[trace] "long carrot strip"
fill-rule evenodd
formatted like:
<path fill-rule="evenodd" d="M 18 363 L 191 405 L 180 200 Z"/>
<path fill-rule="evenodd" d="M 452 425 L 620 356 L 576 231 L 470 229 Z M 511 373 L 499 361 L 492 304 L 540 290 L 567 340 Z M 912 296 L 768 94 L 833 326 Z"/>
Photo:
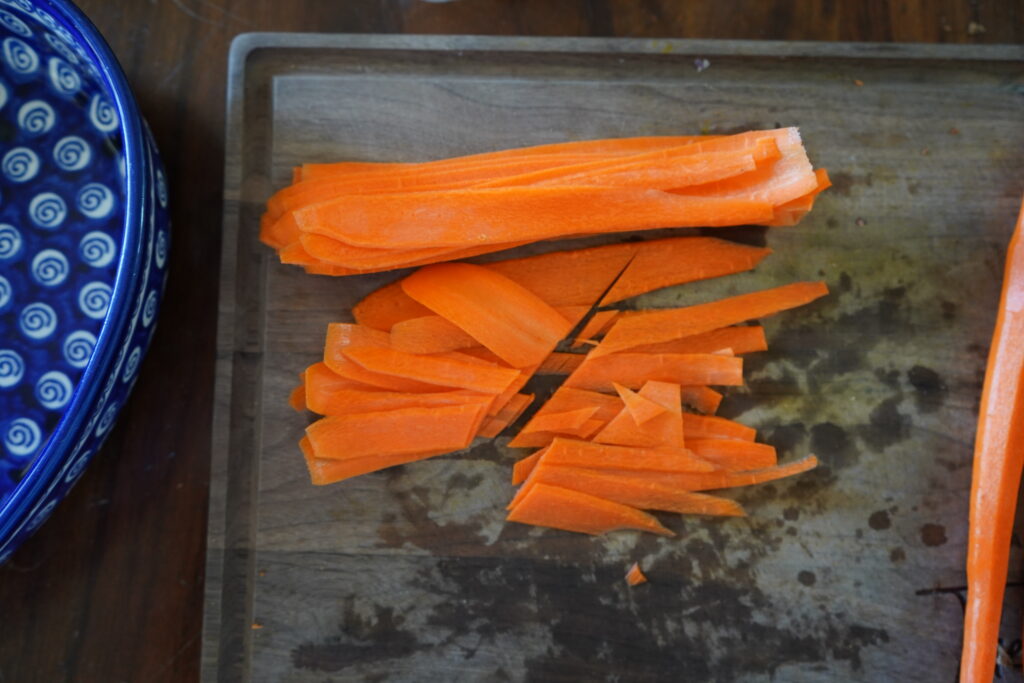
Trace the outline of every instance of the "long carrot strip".
<path fill-rule="evenodd" d="M 1024 461 L 1024 298 L 1024 207 L 1023 203 L 1007 253 L 1001 296 L 983 386 L 975 445 L 970 502 L 969 536 L 967 546 L 967 581 L 968 585 L 960 679 L 964 683 L 991 681 L 995 668 L 1000 619 L 1008 567 L 1012 531 Z"/>
<path fill-rule="evenodd" d="M 636 530 L 647 531 L 666 536 L 675 535 L 652 516 L 637 509 L 601 498 L 559 487 L 537 484 L 506 517 L 510 521 L 596 535 L 618 530 Z"/>
<path fill-rule="evenodd" d="M 742 198 L 692 197 L 657 191 L 627 188 L 557 187 L 526 187 L 341 197 L 295 210 L 295 220 L 304 231 L 328 236 L 357 246 L 376 247 L 386 243 L 390 248 L 451 247 L 549 239 L 559 237 L 668 227 L 714 227 L 770 221 L 774 216 L 772 202 Z"/>
<path fill-rule="evenodd" d="M 736 439 L 746 441 L 754 441 L 756 434 L 756 430 L 740 423 L 720 417 L 707 416 L 684 413 L 683 417 L 684 431 L 688 439 Z"/>
<path fill-rule="evenodd" d="M 597 470 L 573 470 L 569 468 L 549 465 L 542 462 L 537 466 L 525 481 L 523 487 L 510 504 L 509 509 L 513 509 L 535 484 L 544 484 L 557 486 L 586 493 L 644 510 L 656 510 L 686 514 L 699 514 L 721 516 L 744 516 L 743 508 L 735 501 L 667 486 L 656 481 L 631 480 Z"/>
<path fill-rule="evenodd" d="M 777 464 L 776 449 L 770 445 L 735 439 L 691 439 L 687 440 L 686 447 L 694 453 L 726 470 L 741 471 L 770 467 Z"/>
<path fill-rule="evenodd" d="M 342 481 L 346 479 L 395 466 L 434 457 L 449 452 L 444 450 L 382 456 L 371 456 L 342 460 L 316 458 L 309 437 L 303 436 L 299 443 L 313 485 L 325 485 Z"/>
<path fill-rule="evenodd" d="M 641 314 L 621 317 L 609 331 L 600 345 L 590 352 L 592 358 L 626 350 L 637 346 L 664 342 L 767 316 L 808 303 L 827 294 L 828 290 L 824 282 L 799 282 L 770 289 L 732 297 L 708 303 L 683 308 L 647 311 Z"/>
<path fill-rule="evenodd" d="M 605 469 L 639 470 L 669 472 L 707 472 L 716 469 L 712 464 L 685 449 L 675 448 L 642 448 L 601 444 L 559 437 L 553 441 L 543 457 L 543 461 L 558 465 Z"/>
<path fill-rule="evenodd" d="M 489 397 L 485 399 L 454 406 L 437 406 L 426 408 L 405 408 L 383 411 L 323 417 L 306 428 L 316 458 L 343 459 L 442 450 L 456 450 L 466 447 L 471 441 L 482 416 L 489 402 Z"/>
<path fill-rule="evenodd" d="M 536 295 L 504 276 L 479 266 L 461 263 L 449 263 L 422 268 L 402 281 L 403 290 L 411 297 L 452 322 L 516 368 L 539 364 L 570 331 L 572 324 Z"/>
<path fill-rule="evenodd" d="M 648 381 L 659 381 L 685 385 L 705 385 L 742 386 L 742 359 L 715 354 L 657 354 L 621 353 L 595 358 L 593 350 L 581 365 L 565 382 L 565 386 L 600 391 L 611 391 L 615 382 L 635 390 Z"/>
<path fill-rule="evenodd" d="M 579 429 L 591 418 L 597 410 L 597 406 L 590 406 L 563 412 L 549 413 L 535 417 L 523 430 L 524 434 L 539 432 L 547 432 L 562 433 L 573 432 Z"/>
<path fill-rule="evenodd" d="M 467 389 L 487 394 L 498 395 L 505 391 L 521 374 L 518 370 L 463 361 L 438 355 L 425 356 L 409 354 L 392 349 L 356 346 L 345 349 L 346 357 L 368 371 L 389 376 L 433 385 Z"/>
<path fill-rule="evenodd" d="M 703 333 L 658 343 L 634 347 L 630 351 L 638 353 L 712 353 L 724 349 L 730 349 L 737 355 L 766 350 L 767 344 L 763 328 L 758 325 L 725 327 Z"/>

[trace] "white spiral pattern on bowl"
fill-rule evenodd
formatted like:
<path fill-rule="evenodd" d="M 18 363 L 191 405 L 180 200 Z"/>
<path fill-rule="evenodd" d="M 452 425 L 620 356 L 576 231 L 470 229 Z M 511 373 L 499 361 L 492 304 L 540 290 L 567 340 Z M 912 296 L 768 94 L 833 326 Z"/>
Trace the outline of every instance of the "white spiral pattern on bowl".
<path fill-rule="evenodd" d="M 31 265 L 32 278 L 39 284 L 45 287 L 53 287 L 58 286 L 66 280 L 70 271 L 70 265 L 63 253 L 55 249 L 44 249 L 37 253 L 33 258 Z"/>
<path fill-rule="evenodd" d="M 19 128 L 30 136 L 37 136 L 42 135 L 50 131 L 56 123 L 57 117 L 53 107 L 45 101 L 36 99 L 24 103 L 18 110 L 17 119 Z"/>
<path fill-rule="evenodd" d="M 9 280 L 4 276 L 0 274 L 0 312 L 6 309 L 10 303 L 13 297 L 13 291 Z"/>
<path fill-rule="evenodd" d="M 79 290 L 78 303 L 80 310 L 88 317 L 99 320 L 105 317 L 112 295 L 112 289 L 106 282 L 94 281 L 85 285 Z"/>
<path fill-rule="evenodd" d="M 67 404 L 73 394 L 73 384 L 68 376 L 62 372 L 54 370 L 43 374 L 36 383 L 35 394 L 37 400 L 46 410 L 59 410 Z"/>
<path fill-rule="evenodd" d="M 166 230 L 160 230 L 157 235 L 154 256 L 154 262 L 158 269 L 163 269 L 166 263 L 168 246 L 168 235 Z"/>
<path fill-rule="evenodd" d="M 96 345 L 97 339 L 91 332 L 83 330 L 78 330 L 71 333 L 66 336 L 62 346 L 63 357 L 68 364 L 77 369 L 82 369 L 86 367 L 91 357 Z"/>
<path fill-rule="evenodd" d="M 28 214 L 31 221 L 40 228 L 53 229 L 60 227 L 67 215 L 67 207 L 63 199 L 54 192 L 44 192 L 35 196 L 30 202 L 28 208 Z"/>
<path fill-rule="evenodd" d="M 25 363 L 20 354 L 11 349 L 0 349 L 0 389 L 6 389 L 17 385 L 21 380 L 25 372 Z"/>
<path fill-rule="evenodd" d="M 81 188 L 76 197 L 76 203 L 79 210 L 82 214 L 92 219 L 103 219 L 107 217 L 113 212 L 115 204 L 114 193 L 107 187 L 101 183 L 89 183 Z"/>
<path fill-rule="evenodd" d="M 19 146 L 8 151 L 0 161 L 0 170 L 6 179 L 14 183 L 22 183 L 31 180 L 39 173 L 40 161 L 38 156 L 31 148 Z"/>
<path fill-rule="evenodd" d="M 81 88 L 82 84 L 81 78 L 76 70 L 71 67 L 67 62 L 57 57 L 51 57 L 48 61 L 48 73 L 50 83 L 57 93 L 67 96 L 71 96 L 78 92 Z"/>
<path fill-rule="evenodd" d="M 39 509 L 33 512 L 29 521 L 26 526 L 26 530 L 30 532 L 35 530 L 45 522 L 53 511 L 57 503 L 57 499 L 52 499 Z"/>
<path fill-rule="evenodd" d="M 101 231 L 91 231 L 83 236 L 79 243 L 79 255 L 82 261 L 92 267 L 100 268 L 105 267 L 113 261 L 118 252 L 117 243 L 108 235 Z"/>
<path fill-rule="evenodd" d="M 8 423 L 4 436 L 4 445 L 9 455 L 22 458 L 33 455 L 41 444 L 42 436 L 40 428 L 34 420 L 24 417 L 19 417 Z"/>
<path fill-rule="evenodd" d="M 21 74 L 31 74 L 39 68 L 39 57 L 35 50 L 19 38 L 9 37 L 2 41 L 2 49 L 4 61 L 12 71 Z"/>
<path fill-rule="evenodd" d="M 168 202 L 168 194 L 166 180 L 162 171 L 157 170 L 156 176 L 157 188 L 157 196 L 161 207 L 166 209 Z"/>
<path fill-rule="evenodd" d="M 105 410 L 96 427 L 95 432 L 96 436 L 101 436 L 107 432 L 112 425 L 117 414 L 119 406 L 116 402 L 112 402 Z"/>
<path fill-rule="evenodd" d="M 148 295 L 145 302 L 142 313 L 142 323 L 144 327 L 149 327 L 155 317 L 158 301 L 158 294 L 156 290 L 151 290 Z"/>
<path fill-rule="evenodd" d="M 34 340 L 43 340 L 52 335 L 58 325 L 58 317 L 55 310 L 47 304 L 42 302 L 34 302 L 24 307 L 19 317 L 19 330 L 28 338 Z"/>
<path fill-rule="evenodd" d="M 0 24 L 12 32 L 23 37 L 32 37 L 33 33 L 27 25 L 19 18 L 7 11 L 0 10 Z"/>
<path fill-rule="evenodd" d="M 44 33 L 43 38 L 51 48 L 72 64 L 76 65 L 80 64 L 80 59 L 73 49 L 63 40 L 59 37 L 50 33 Z"/>
<path fill-rule="evenodd" d="M 89 107 L 89 117 L 92 124 L 99 131 L 105 133 L 110 133 L 118 128 L 119 122 L 116 110 L 102 95 L 97 94 L 92 97 Z"/>
<path fill-rule="evenodd" d="M 0 261 L 7 260 L 17 256 L 21 249 L 23 241 L 20 233 L 14 226 L 7 224 L 0 224 Z"/>
<path fill-rule="evenodd" d="M 71 135 L 63 138 L 55 144 L 52 155 L 55 162 L 63 171 L 79 171 L 88 166 L 92 157 L 92 151 L 90 145 L 81 137 Z"/>
<path fill-rule="evenodd" d="M 6 104 L 9 98 L 9 93 L 6 85 L 0 82 L 0 109 L 2 109 Z"/>
<path fill-rule="evenodd" d="M 122 381 L 126 383 L 132 380 L 141 363 L 142 351 L 140 347 L 136 346 L 131 352 L 125 362 L 124 369 L 122 375 Z"/>

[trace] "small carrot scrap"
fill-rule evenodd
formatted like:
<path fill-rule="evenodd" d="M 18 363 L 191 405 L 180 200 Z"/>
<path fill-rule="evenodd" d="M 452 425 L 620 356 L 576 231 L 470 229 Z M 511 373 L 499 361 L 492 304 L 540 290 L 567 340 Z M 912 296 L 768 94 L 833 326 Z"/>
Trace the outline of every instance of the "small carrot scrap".
<path fill-rule="evenodd" d="M 289 395 L 288 402 L 293 409 L 298 412 L 302 412 L 307 409 L 306 390 L 305 384 L 303 383 L 292 389 Z"/>
<path fill-rule="evenodd" d="M 681 386 L 681 399 L 684 404 L 699 412 L 709 415 L 713 415 L 717 410 L 723 398 L 722 394 L 706 386 Z"/>
<path fill-rule="evenodd" d="M 536 484 L 508 514 L 507 519 L 516 522 L 596 535 L 618 530 L 636 530 L 647 531 L 666 536 L 674 536 L 673 532 L 666 528 L 652 516 L 635 508 L 583 493 L 545 484 Z"/>
<path fill-rule="evenodd" d="M 625 578 L 627 582 L 630 586 L 636 586 L 647 582 L 647 578 L 641 570 L 638 563 L 634 562 L 627 572 Z"/>
<path fill-rule="evenodd" d="M 641 426 L 650 420 L 666 413 L 669 409 L 648 397 L 643 396 L 614 382 L 613 387 L 623 402 L 636 425 Z"/>
<path fill-rule="evenodd" d="M 535 417 L 523 430 L 524 435 L 535 432 L 545 432 L 564 433 L 577 431 L 592 417 L 597 410 L 597 406 L 589 406 L 573 410 L 557 413 L 548 413 Z"/>

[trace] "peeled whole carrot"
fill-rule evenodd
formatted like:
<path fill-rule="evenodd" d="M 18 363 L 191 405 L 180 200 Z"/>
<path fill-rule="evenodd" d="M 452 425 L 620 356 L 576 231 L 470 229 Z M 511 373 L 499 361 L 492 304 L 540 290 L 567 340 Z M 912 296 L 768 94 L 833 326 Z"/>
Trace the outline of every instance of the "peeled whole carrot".
<path fill-rule="evenodd" d="M 487 400 L 452 406 L 419 407 L 325 417 L 311 424 L 306 431 L 316 457 L 323 459 L 344 459 L 412 453 L 441 450 L 453 451 L 469 446 L 487 407 Z"/>
<path fill-rule="evenodd" d="M 999 307 L 982 392 L 974 453 L 967 552 L 967 594 L 960 676 L 961 683 L 987 682 L 992 680 L 995 670 L 1001 612 L 1008 570 L 1010 545 L 1022 471 L 1024 467 L 1024 311 L 1024 208 L 1023 204 L 1008 248 Z"/>
<path fill-rule="evenodd" d="M 742 385 L 742 359 L 714 354 L 658 354 L 620 353 L 598 357 L 591 351 L 586 360 L 566 379 L 565 386 L 600 391 L 611 391 L 615 382 L 629 388 L 638 389 L 648 381 L 661 381 L 684 385 L 708 385 L 737 386 Z"/>
<path fill-rule="evenodd" d="M 596 535 L 618 530 L 634 530 L 647 531 L 666 536 L 675 535 L 652 516 L 634 508 L 580 492 L 537 483 L 515 508 L 510 511 L 506 519 L 510 521 Z"/>
<path fill-rule="evenodd" d="M 621 317 L 608 332 L 601 344 L 592 351 L 590 355 L 596 357 L 623 351 L 643 345 L 665 342 L 710 331 L 718 328 L 767 316 L 808 303 L 827 294 L 828 290 L 824 282 L 800 282 L 684 308 L 646 311 L 635 315 Z"/>
<path fill-rule="evenodd" d="M 572 324 L 547 303 L 520 285 L 499 274 L 479 266 L 461 263 L 448 263 L 421 268 L 401 282 L 406 294 L 456 325 L 515 368 L 539 364 L 570 331 Z"/>

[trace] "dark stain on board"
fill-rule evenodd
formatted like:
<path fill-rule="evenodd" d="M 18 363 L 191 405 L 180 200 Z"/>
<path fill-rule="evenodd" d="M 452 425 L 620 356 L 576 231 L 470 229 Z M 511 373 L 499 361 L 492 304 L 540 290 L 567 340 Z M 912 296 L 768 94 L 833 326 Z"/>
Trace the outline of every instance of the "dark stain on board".
<path fill-rule="evenodd" d="M 923 525 L 920 530 L 920 535 L 922 543 L 926 546 L 931 547 L 935 547 L 943 545 L 947 542 L 946 530 L 944 526 L 932 523 L 928 523 Z"/>
<path fill-rule="evenodd" d="M 363 617 L 355 611 L 355 596 L 346 597 L 338 635 L 319 642 L 306 642 L 294 648 L 291 653 L 292 663 L 296 668 L 323 672 L 335 672 L 358 665 L 403 658 L 428 645 L 420 644 L 410 630 L 403 630 L 404 618 L 395 614 L 393 608 L 375 605 L 373 617 Z"/>
<path fill-rule="evenodd" d="M 868 519 L 868 523 L 871 528 L 878 531 L 886 530 L 890 528 L 892 523 L 888 511 L 884 510 L 879 510 L 872 513 Z"/>
<path fill-rule="evenodd" d="M 921 413 L 932 413 L 943 405 L 948 391 L 947 385 L 935 370 L 921 365 L 915 365 L 907 373 L 908 380 L 915 391 L 916 406 Z"/>
<path fill-rule="evenodd" d="M 906 438 L 909 427 L 909 418 L 899 411 L 901 401 L 898 396 L 893 396 L 882 401 L 872 409 L 869 418 L 869 423 L 861 428 L 861 435 L 865 442 L 875 451 L 880 451 L 901 441 Z"/>

